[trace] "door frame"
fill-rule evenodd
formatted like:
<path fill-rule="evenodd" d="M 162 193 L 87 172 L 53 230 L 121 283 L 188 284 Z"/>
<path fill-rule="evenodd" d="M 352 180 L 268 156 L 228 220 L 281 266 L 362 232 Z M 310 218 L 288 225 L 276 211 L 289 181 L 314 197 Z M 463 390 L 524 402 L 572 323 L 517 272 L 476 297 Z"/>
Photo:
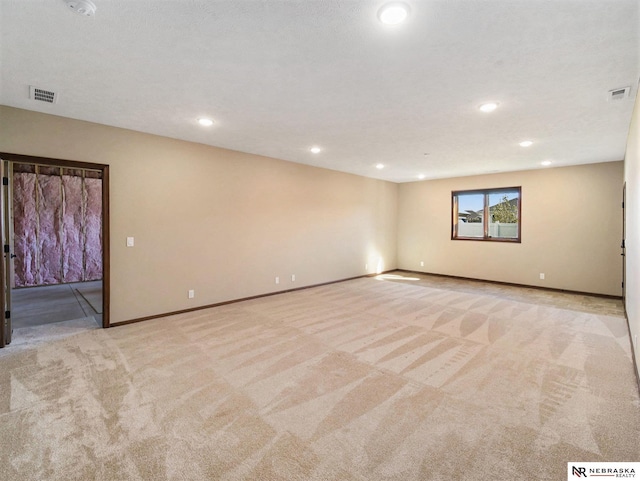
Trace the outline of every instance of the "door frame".
<path fill-rule="evenodd" d="M 626 246 L 626 182 L 623 183 L 622 198 L 622 238 L 621 245 L 622 267 L 622 296 L 623 306 L 626 314 Z"/>
<path fill-rule="evenodd" d="M 6 308 L 7 290 L 6 279 L 6 274 L 5 263 L 8 258 L 10 261 L 10 254 L 2 253 L 0 256 L 0 297 L 2 297 L 0 319 L 0 348 L 4 347 L 11 339 L 7 339 L 7 331 L 12 329 L 11 322 L 7 322 L 6 315 Z M 6 200 L 8 196 L 5 194 L 8 186 L 2 185 L 2 191 L 0 194 L 0 236 L 4 243 L 6 232 L 5 226 L 6 220 L 5 212 L 8 211 L 8 206 L 6 206 Z M 5 165 L 9 164 L 0 158 L 0 173 L 2 178 L 9 174 L 5 172 Z"/>
<path fill-rule="evenodd" d="M 103 303 L 102 328 L 110 328 L 110 223 L 109 200 L 109 165 L 61 159 L 49 158 L 11 153 L 0 152 L 0 159 L 11 162 L 28 163 L 67 168 L 86 169 L 97 170 L 101 172 L 102 182 L 102 214 L 101 218 L 102 236 L 102 267 L 103 271 L 102 286 L 102 299 Z M 0 335 L 0 348 L 5 346 L 4 324 L 5 320 L 5 299 L 3 294 L 1 304 L 0 319 L 2 327 Z M 8 267 L 3 255 L 0 264 L 0 292 L 4 293 L 5 271 Z"/>

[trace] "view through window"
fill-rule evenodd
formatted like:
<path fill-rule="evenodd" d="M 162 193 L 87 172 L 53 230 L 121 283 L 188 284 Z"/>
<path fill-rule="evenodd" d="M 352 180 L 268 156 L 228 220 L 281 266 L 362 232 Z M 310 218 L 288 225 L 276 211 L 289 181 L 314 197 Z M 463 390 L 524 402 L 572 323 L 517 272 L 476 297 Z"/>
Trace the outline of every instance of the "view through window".
<path fill-rule="evenodd" d="M 521 232 L 521 187 L 463 191 L 452 191 L 452 239 L 471 240 L 505 241 L 520 242 Z"/>

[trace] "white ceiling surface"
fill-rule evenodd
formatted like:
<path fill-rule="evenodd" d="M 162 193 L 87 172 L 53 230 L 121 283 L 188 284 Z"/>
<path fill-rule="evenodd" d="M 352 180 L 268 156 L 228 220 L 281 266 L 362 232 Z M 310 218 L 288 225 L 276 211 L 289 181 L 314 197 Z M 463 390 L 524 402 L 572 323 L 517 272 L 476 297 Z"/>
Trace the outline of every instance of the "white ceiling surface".
<path fill-rule="evenodd" d="M 554 166 L 622 160 L 639 76 L 637 0 L 405 0 L 412 8 L 407 23 L 393 27 L 381 25 L 376 14 L 384 0 L 171 0 L 93 0 L 98 9 L 95 18 L 86 18 L 69 11 L 62 0 L 0 0 L 0 66 L 2 73 L 0 104 L 247 152 L 397 182 L 414 181 L 422 173 L 427 179 L 538 168 L 542 160 L 552 160 Z M 52 105 L 29 99 L 29 85 L 58 92 L 58 102 Z M 607 91 L 631 85 L 630 98 L 608 102 Z M 480 112 L 476 107 L 491 100 L 501 103 L 491 115 Z M 203 128 L 195 122 L 202 115 L 215 120 L 214 127 Z M 308 151 L 315 144 L 324 150 L 316 156 Z M 529 138 L 534 145 L 525 149 L 517 144 Z"/>

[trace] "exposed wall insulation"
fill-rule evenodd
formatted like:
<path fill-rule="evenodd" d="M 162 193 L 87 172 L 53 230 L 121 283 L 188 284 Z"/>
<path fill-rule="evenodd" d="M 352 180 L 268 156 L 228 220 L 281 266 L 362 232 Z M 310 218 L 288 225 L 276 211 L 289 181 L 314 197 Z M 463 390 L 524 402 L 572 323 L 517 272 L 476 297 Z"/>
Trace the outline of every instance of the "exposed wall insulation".
<path fill-rule="evenodd" d="M 23 286 L 38 285 L 39 269 L 36 228 L 36 179 L 35 175 L 15 172 L 13 178 L 13 190 L 14 200 L 13 204 L 14 226 L 14 236 L 14 269 L 16 285 Z"/>
<path fill-rule="evenodd" d="M 85 280 L 101 279 L 102 275 L 102 257 L 101 234 L 101 215 L 102 183 L 101 179 L 89 178 L 85 178 L 84 183 L 86 199 L 85 228 Z"/>
<path fill-rule="evenodd" d="M 37 245 L 39 252 L 39 284 L 55 284 L 63 282 L 61 271 L 61 260 L 62 252 L 60 240 L 60 227 L 62 203 L 61 188 L 61 177 L 53 175 L 37 174 L 36 214 L 38 218 L 36 223 Z"/>
<path fill-rule="evenodd" d="M 102 182 L 98 172 L 21 164 L 14 164 L 13 185 L 14 251 L 16 257 L 14 261 L 15 285 L 19 287 L 96 280 L 102 279 L 101 217 L 102 213 Z"/>
<path fill-rule="evenodd" d="M 62 245 L 62 277 L 69 282 L 73 280 L 82 280 L 84 269 L 83 250 L 76 248 L 84 242 L 83 235 L 83 224 L 84 212 L 82 199 L 83 195 L 83 181 L 81 176 L 63 175 L 62 182 L 64 197 L 62 201 L 63 208 L 61 241 Z"/>

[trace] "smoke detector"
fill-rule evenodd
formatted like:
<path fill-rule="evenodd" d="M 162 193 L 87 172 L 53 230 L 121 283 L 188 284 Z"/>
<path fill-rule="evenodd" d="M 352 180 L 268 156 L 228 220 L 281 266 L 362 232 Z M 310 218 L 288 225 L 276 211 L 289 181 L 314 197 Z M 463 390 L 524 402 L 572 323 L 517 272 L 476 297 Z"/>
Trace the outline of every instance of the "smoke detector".
<path fill-rule="evenodd" d="M 64 2 L 70 10 L 80 15 L 87 17 L 93 17 L 96 12 L 96 7 L 94 3 L 89 0 L 64 0 Z"/>

